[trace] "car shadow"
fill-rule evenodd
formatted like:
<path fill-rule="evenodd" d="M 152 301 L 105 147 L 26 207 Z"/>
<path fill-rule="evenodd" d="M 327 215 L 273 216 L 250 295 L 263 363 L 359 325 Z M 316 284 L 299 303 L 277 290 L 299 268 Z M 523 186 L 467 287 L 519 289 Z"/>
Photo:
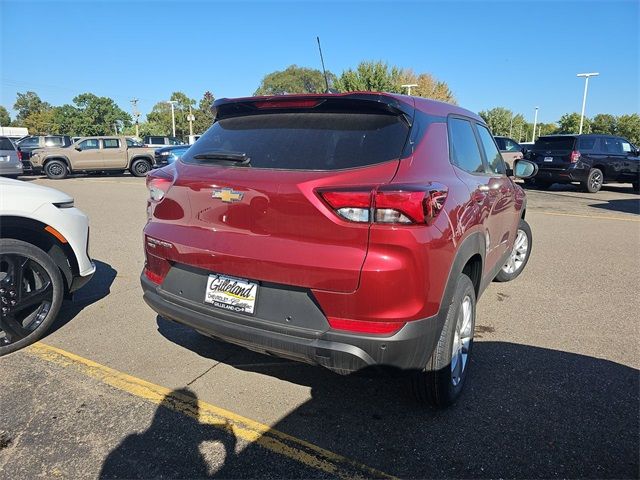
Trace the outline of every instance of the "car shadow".
<path fill-rule="evenodd" d="M 48 335 L 59 329 L 75 318 L 83 309 L 107 296 L 110 292 L 110 288 L 116 277 L 117 271 L 108 264 L 94 259 L 96 270 L 90 281 L 76 292 L 74 292 L 71 299 L 66 299 L 63 303 L 56 319 L 49 330 Z"/>
<path fill-rule="evenodd" d="M 634 198 L 636 199 L 630 198 L 632 199 L 621 199 L 609 200 L 605 203 L 602 203 L 589 205 L 590 207 L 595 208 L 612 211 L 618 212 L 629 213 L 640 215 L 640 198 Z"/>
<path fill-rule="evenodd" d="M 437 411 L 419 404 L 403 393 L 407 377 L 378 374 L 339 376 L 321 368 L 270 357 L 216 341 L 158 317 L 158 331 L 170 341 L 215 362 L 219 361 L 234 368 L 309 387 L 311 397 L 271 427 L 401 478 L 487 478 L 491 477 L 540 478 L 637 478 L 639 473 L 637 448 L 640 428 L 638 412 L 639 370 L 620 364 L 579 354 L 505 342 L 479 341 L 475 344 L 466 391 L 457 404 L 446 410 Z M 209 424 L 199 423 L 197 414 L 187 417 L 160 405 L 150 427 L 144 433 L 132 433 L 106 457 L 102 478 L 135 478 L 157 476 L 165 478 L 326 477 L 322 472 L 306 471 L 307 467 L 291 465 L 289 459 L 277 457 L 254 442 L 237 452 L 233 447 L 238 443 L 228 425 L 218 425 L 215 433 Z M 212 463 L 206 473 L 199 454 L 213 448 L 206 456 Z M 190 396 L 197 407 L 197 399 L 192 392 L 179 391 L 180 396 Z M 277 401 L 277 391 L 263 402 Z"/>

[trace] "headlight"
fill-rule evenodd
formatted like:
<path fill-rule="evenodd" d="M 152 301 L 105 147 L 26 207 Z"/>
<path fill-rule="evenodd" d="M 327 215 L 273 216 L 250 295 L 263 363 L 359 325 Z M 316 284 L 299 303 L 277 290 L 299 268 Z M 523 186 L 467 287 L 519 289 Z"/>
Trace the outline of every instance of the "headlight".
<path fill-rule="evenodd" d="M 163 156 L 167 156 L 171 155 L 171 152 L 169 151 L 165 151 L 167 152 L 162 152 L 158 155 Z"/>

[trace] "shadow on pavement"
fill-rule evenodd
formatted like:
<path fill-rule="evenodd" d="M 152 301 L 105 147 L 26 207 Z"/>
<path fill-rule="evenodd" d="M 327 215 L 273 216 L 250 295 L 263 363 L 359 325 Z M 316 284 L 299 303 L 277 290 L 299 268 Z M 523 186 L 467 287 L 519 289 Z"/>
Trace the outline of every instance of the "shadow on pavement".
<path fill-rule="evenodd" d="M 595 204 L 589 205 L 590 207 L 595 208 L 612 211 L 619 212 L 630 213 L 640 215 L 640 198 L 632 198 L 630 199 L 621 199 L 609 200 L 605 203 Z"/>
<path fill-rule="evenodd" d="M 310 387 L 311 399 L 291 412 L 272 427 L 393 475 L 405 478 L 485 478 L 489 477 L 544 478 L 638 478 L 639 400 L 639 371 L 613 362 L 577 354 L 517 344 L 484 341 L 476 342 L 466 392 L 457 404 L 448 410 L 436 411 L 417 404 L 404 391 L 405 378 L 376 375 L 339 376 L 321 368 L 272 358 L 210 339 L 159 317 L 158 330 L 169 340 L 202 356 L 247 371 Z M 202 472 L 198 457 L 198 443 L 221 435 L 194 421 L 178 419 L 165 423 L 155 420 L 147 432 L 129 437 L 107 458 L 104 471 L 113 476 L 135 477 L 131 465 L 150 476 L 155 473 L 171 478 L 199 476 Z M 213 476 L 220 478 L 263 475 L 260 459 L 267 458 L 263 448 L 252 444 L 235 456 L 228 454 Z M 234 439 L 228 438 L 222 442 L 229 451 Z M 195 458 L 195 466 L 191 468 L 184 458 Z M 165 465 L 168 470 L 158 470 L 155 462 Z M 157 412 L 158 420 L 170 414 Z M 306 476 L 294 471 L 289 476 Z"/>
<path fill-rule="evenodd" d="M 52 333 L 65 325 L 78 315 L 84 308 L 98 301 L 107 296 L 110 292 L 110 288 L 116 277 L 117 271 L 108 264 L 94 259 L 96 270 L 93 276 L 89 282 L 73 294 L 72 300 L 65 300 L 63 303 L 57 318 L 48 333 Z"/>

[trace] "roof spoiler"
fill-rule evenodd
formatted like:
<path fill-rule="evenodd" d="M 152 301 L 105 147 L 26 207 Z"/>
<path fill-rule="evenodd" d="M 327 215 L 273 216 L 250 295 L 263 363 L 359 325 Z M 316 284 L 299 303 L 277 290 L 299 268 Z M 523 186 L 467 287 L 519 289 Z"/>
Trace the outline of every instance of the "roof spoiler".
<path fill-rule="evenodd" d="M 358 92 L 359 93 L 335 94 L 315 94 L 285 95 L 254 97 L 249 97 L 233 99 L 224 98 L 216 100 L 211 108 L 214 118 L 214 122 L 223 118 L 253 114 L 272 112 L 276 110 L 281 111 L 295 111 L 299 110 L 312 111 L 316 109 L 325 111 L 338 109 L 342 110 L 347 109 L 351 106 L 355 110 L 362 108 L 384 112 L 401 116 L 410 128 L 413 124 L 415 107 L 389 94 Z"/>

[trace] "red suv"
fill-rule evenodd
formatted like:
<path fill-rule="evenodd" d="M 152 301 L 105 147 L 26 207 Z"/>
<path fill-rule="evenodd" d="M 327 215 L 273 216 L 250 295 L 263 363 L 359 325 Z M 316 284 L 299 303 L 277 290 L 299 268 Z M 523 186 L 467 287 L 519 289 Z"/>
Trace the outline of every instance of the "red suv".
<path fill-rule="evenodd" d="M 148 174 L 149 220 L 144 230 L 146 262 L 141 278 L 145 301 L 163 317 L 186 325 L 204 334 L 257 351 L 316 364 L 344 374 L 372 366 L 387 366 L 412 373 L 414 391 L 420 399 L 442 406 L 452 403 L 462 390 L 473 340 L 476 300 L 492 280 L 511 281 L 525 268 L 531 249 L 531 230 L 525 221 L 526 193 L 511 180 L 492 136 L 481 117 L 455 106 L 414 97 L 376 93 L 354 93 L 222 99 L 214 103 L 215 123 L 176 163 Z M 522 160 L 514 168 L 522 178 L 535 174 L 535 164 Z"/>

